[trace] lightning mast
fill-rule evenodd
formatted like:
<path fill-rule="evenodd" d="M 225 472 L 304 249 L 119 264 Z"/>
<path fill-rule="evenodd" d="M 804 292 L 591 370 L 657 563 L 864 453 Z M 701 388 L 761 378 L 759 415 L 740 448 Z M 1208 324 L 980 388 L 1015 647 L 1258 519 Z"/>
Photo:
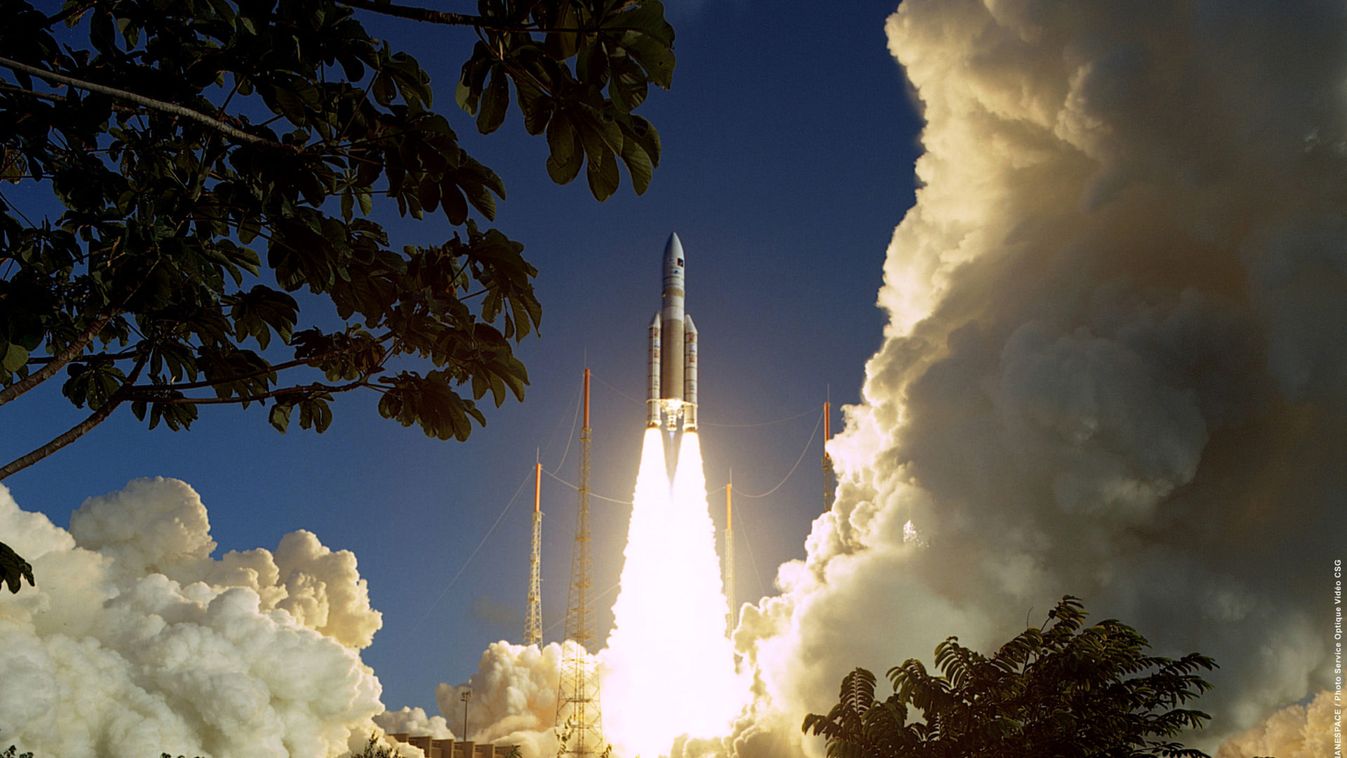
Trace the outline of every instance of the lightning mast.
<path fill-rule="evenodd" d="M 530 558 L 530 581 L 527 600 L 527 610 L 524 637 L 524 645 L 541 645 L 543 637 L 541 603 L 541 574 L 540 570 L 542 513 L 540 509 L 541 463 L 540 458 L 535 461 L 535 491 L 532 530 L 532 544 Z"/>
<path fill-rule="evenodd" d="M 823 452 L 821 464 L 823 473 L 824 499 L 824 511 L 831 511 L 834 502 L 837 483 L 835 471 L 831 457 L 827 449 L 827 445 L 831 437 L 831 429 L 830 425 L 831 407 L 830 400 L 825 400 L 823 407 Z"/>
<path fill-rule="evenodd" d="M 732 634 L 737 624 L 738 611 L 735 594 L 734 555 L 734 545 L 732 511 L 732 481 L 726 483 L 726 526 L 724 532 L 724 562 L 723 577 L 728 609 L 728 633 Z"/>
<path fill-rule="evenodd" d="M 591 432 L 589 407 L 590 385 L 590 369 L 584 370 L 583 419 L 580 440 L 581 469 L 578 490 L 577 524 L 572 564 L 570 599 L 566 623 L 566 638 L 574 642 L 564 648 L 555 727 L 559 743 L 558 758 L 565 756 L 609 756 L 612 748 L 605 744 L 602 735 L 598 677 L 590 662 L 587 652 L 591 643 L 588 609 L 591 567 L 589 548 L 589 486 L 591 462 Z"/>

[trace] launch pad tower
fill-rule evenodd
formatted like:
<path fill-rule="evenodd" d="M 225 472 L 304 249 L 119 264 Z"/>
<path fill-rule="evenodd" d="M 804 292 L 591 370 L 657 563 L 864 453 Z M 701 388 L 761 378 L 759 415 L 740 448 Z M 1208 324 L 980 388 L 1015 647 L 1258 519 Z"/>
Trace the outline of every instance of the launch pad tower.
<path fill-rule="evenodd" d="M 728 482 L 725 489 L 726 499 L 726 525 L 724 531 L 724 556 L 723 579 L 728 608 L 727 621 L 727 633 L 732 635 L 738 623 L 738 610 L 735 591 L 733 514 L 732 509 L 732 482 Z"/>
<path fill-rule="evenodd" d="M 591 461 L 590 389 L 590 369 L 584 371 L 583 418 L 580 440 L 581 467 L 578 490 L 578 509 L 569 603 L 566 622 L 566 638 L 576 644 L 564 646 L 555 728 L 559 743 L 558 758 L 596 756 L 607 758 L 611 752 L 602 735 L 598 676 L 587 655 L 592 643 L 588 610 L 588 596 L 591 574 L 589 517 L 589 488 Z"/>
<path fill-rule="evenodd" d="M 824 436 L 823 440 L 824 448 L 821 464 L 823 475 L 823 498 L 825 511 L 831 511 L 834 502 L 837 483 L 835 469 L 830 455 L 826 447 L 831 438 L 831 403 L 829 399 L 823 405 L 823 424 Z"/>
<path fill-rule="evenodd" d="M 527 609 L 524 639 L 524 644 L 541 646 L 543 637 L 541 606 L 541 536 L 542 514 L 540 508 L 541 466 L 540 459 L 535 462 L 535 490 L 530 561 L 530 580 L 527 598 Z"/>

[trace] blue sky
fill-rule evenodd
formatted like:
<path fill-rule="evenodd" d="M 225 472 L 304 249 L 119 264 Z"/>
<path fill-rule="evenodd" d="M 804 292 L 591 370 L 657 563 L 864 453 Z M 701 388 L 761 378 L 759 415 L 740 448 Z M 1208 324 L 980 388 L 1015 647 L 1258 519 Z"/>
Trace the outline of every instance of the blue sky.
<path fill-rule="evenodd" d="M 203 495 L 221 550 L 273 547 L 286 531 L 309 528 L 330 548 L 354 550 L 385 625 L 364 657 L 381 677 L 385 704 L 434 706 L 434 685 L 466 679 L 488 642 L 521 637 L 527 570 L 530 474 L 535 452 L 562 478 L 574 481 L 579 445 L 568 445 L 584 365 L 593 368 L 594 491 L 629 498 L 642 426 L 646 325 L 658 306 L 660 255 L 669 232 L 678 231 L 688 256 L 688 309 L 700 328 L 702 426 L 709 485 L 719 487 L 735 472 L 739 599 L 750 600 L 769 590 L 776 565 L 803 554 L 803 538 L 822 507 L 817 438 L 791 479 L 770 498 L 748 499 L 780 482 L 809 442 L 826 391 L 837 404 L 857 400 L 865 360 L 880 343 L 883 317 L 873 304 L 889 234 L 911 202 L 919 123 L 899 68 L 887 52 L 882 25 L 894 1 L 855 0 L 842 4 L 743 1 L 670 3 L 679 63 L 671 92 L 656 92 L 642 111 L 661 131 L 665 154 L 648 193 L 637 198 L 626 184 L 615 198 L 597 204 L 582 183 L 558 188 L 545 177 L 545 144 L 524 134 L 514 111 L 500 133 L 482 139 L 452 104 L 452 85 L 472 35 L 381 20 L 371 26 L 420 58 L 433 77 L 437 99 L 471 151 L 503 176 L 509 191 L 497 221 L 541 271 L 536 285 L 544 310 L 541 334 L 519 348 L 532 380 L 525 401 L 488 411 L 488 425 L 465 443 L 440 442 L 378 417 L 372 396 L 342 398 L 326 434 L 272 432 L 262 410 L 208 409 L 188 433 L 144 430 L 127 412 L 119 414 L 70 448 L 6 481 L 21 506 L 43 511 L 61 525 L 84 498 L 119 488 L 136 476 L 182 477 Z M 544 624 L 550 626 L 564 617 L 575 507 L 575 493 L 545 478 Z M 7 410 L 7 430 L 0 442 L 6 461 L 36 444 L 40 433 L 80 416 L 50 387 Z M 595 589 L 600 592 L 617 582 L 626 525 L 624 506 L 593 502 Z M 404 239 L 442 240 L 449 232 L 437 215 L 424 223 L 387 219 Z M 606 636 L 611 595 L 599 602 L 598 636 Z"/>

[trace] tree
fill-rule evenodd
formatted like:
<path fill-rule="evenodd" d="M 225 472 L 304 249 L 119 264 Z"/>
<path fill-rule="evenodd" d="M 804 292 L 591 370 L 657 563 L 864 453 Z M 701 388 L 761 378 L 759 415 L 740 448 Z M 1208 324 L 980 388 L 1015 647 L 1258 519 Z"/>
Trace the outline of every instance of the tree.
<path fill-rule="evenodd" d="M 1204 758 L 1206 754 L 1173 741 L 1183 730 L 1202 727 L 1209 715 L 1182 706 L 1211 687 L 1197 672 L 1217 667 L 1212 659 L 1193 652 L 1177 660 L 1148 655 L 1149 642 L 1134 629 L 1112 618 L 1085 628 L 1085 607 L 1070 595 L 1057 604 L 1042 628 L 1031 628 L 1004 644 L 990 659 L 961 645 L 951 636 L 934 649 L 939 676 L 931 675 L 919 660 L 911 659 L 887 672 L 895 693 L 881 702 L 875 698 L 876 676 L 859 667 L 843 678 L 839 701 L 827 715 L 811 714 L 804 719 L 803 731 L 825 737 L 829 758 L 955 758 L 969 756 L 1160 756 Z M 910 719 L 910 708 L 920 712 L 920 719 Z"/>
<path fill-rule="evenodd" d="M 34 579 L 31 565 L 4 543 L 0 543 L 0 583 L 6 585 L 11 593 L 17 593 L 22 585 L 22 580 L 26 580 L 31 587 L 34 583 Z"/>
<path fill-rule="evenodd" d="M 387 744 L 372 732 L 367 743 L 364 747 L 361 752 L 354 754 L 351 758 L 396 758 L 397 754 L 392 747 Z"/>
<path fill-rule="evenodd" d="M 202 405 L 263 406 L 272 427 L 328 428 L 334 395 L 357 391 L 376 394 L 381 415 L 441 439 L 462 439 L 486 420 L 475 401 L 521 399 L 529 378 L 511 346 L 535 330 L 542 316 L 521 244 L 487 226 L 506 190 L 498 175 L 462 149 L 446 115 L 432 108 L 431 81 L 416 59 L 368 33 L 361 19 L 378 14 L 449 33 L 456 26 L 474 39 L 457 84 L 456 100 L 482 133 L 494 132 L 516 102 L 528 133 L 547 137 L 547 173 L 558 183 L 570 182 L 584 168 L 591 193 L 601 201 L 618 189 L 620 161 L 638 194 L 645 190 L 661 154 L 658 133 L 636 110 L 652 85 L 668 88 L 674 67 L 673 34 L 658 0 L 480 0 L 476 16 L 373 0 L 70 0 L 50 16 L 24 0 L 0 2 L 0 178 L 19 185 L 33 202 L 60 206 L 55 219 L 28 212 L 0 193 L 0 407 L 49 380 L 89 416 L 0 469 L 0 480 L 57 451 L 125 406 L 151 428 L 188 429 Z M 440 210 L 454 233 L 438 245 L 397 245 L 377 218 L 381 209 L 419 219 Z"/>

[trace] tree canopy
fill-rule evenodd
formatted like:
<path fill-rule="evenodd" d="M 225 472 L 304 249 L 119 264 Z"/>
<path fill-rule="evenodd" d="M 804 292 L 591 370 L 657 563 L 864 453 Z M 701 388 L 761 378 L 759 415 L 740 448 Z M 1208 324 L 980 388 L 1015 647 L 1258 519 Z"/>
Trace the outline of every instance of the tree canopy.
<path fill-rule="evenodd" d="M 477 14 L 452 13 L 374 0 L 70 0 L 48 13 L 23 0 L 0 2 L 0 178 L 24 192 L 22 202 L 0 187 L 0 407 L 49 380 L 89 415 L 70 429 L 42 430 L 42 444 L 0 468 L 0 480 L 75 440 L 123 406 L 152 428 L 188 429 L 203 405 L 264 406 L 271 427 L 328 428 L 335 394 L 358 391 L 377 395 L 379 414 L 439 438 L 464 440 L 485 418 L 477 402 L 522 399 L 529 376 L 511 346 L 538 328 L 542 312 L 522 245 L 489 225 L 506 190 L 500 176 L 462 149 L 448 113 L 435 108 L 430 78 L 415 58 L 369 32 L 362 21 L 377 14 L 432 28 L 461 47 L 465 59 L 454 91 L 461 118 L 485 134 L 498 130 L 515 104 L 527 133 L 546 136 L 546 172 L 559 184 L 584 176 L 599 201 L 617 191 L 622 164 L 636 192 L 645 192 L 661 152 L 655 126 L 636 113 L 651 85 L 668 88 L 674 67 L 673 34 L 658 0 L 479 0 Z M 444 240 L 437 244 L 399 244 L 378 220 L 381 212 L 421 219 L 443 214 Z"/>
<path fill-rule="evenodd" d="M 1206 754 L 1174 740 L 1185 730 L 1199 728 L 1211 717 L 1203 712 L 1181 707 L 1210 688 L 1199 672 L 1217 667 L 1212 659 L 1194 652 L 1176 660 L 1148 655 L 1148 640 L 1129 626 L 1111 618 L 1085 627 L 1086 612 L 1080 600 L 1067 596 L 1050 612 L 1044 626 L 1025 630 L 988 657 L 966 648 L 952 636 L 935 648 L 936 676 L 913 658 L 887 672 L 895 693 L 882 701 L 875 697 L 876 677 L 860 667 L 843 678 L 838 704 L 826 715 L 810 714 L 804 719 L 803 731 L 825 737 L 829 758 L 960 758 L 977 756 L 1150 757 L 1205 758 Z"/>

